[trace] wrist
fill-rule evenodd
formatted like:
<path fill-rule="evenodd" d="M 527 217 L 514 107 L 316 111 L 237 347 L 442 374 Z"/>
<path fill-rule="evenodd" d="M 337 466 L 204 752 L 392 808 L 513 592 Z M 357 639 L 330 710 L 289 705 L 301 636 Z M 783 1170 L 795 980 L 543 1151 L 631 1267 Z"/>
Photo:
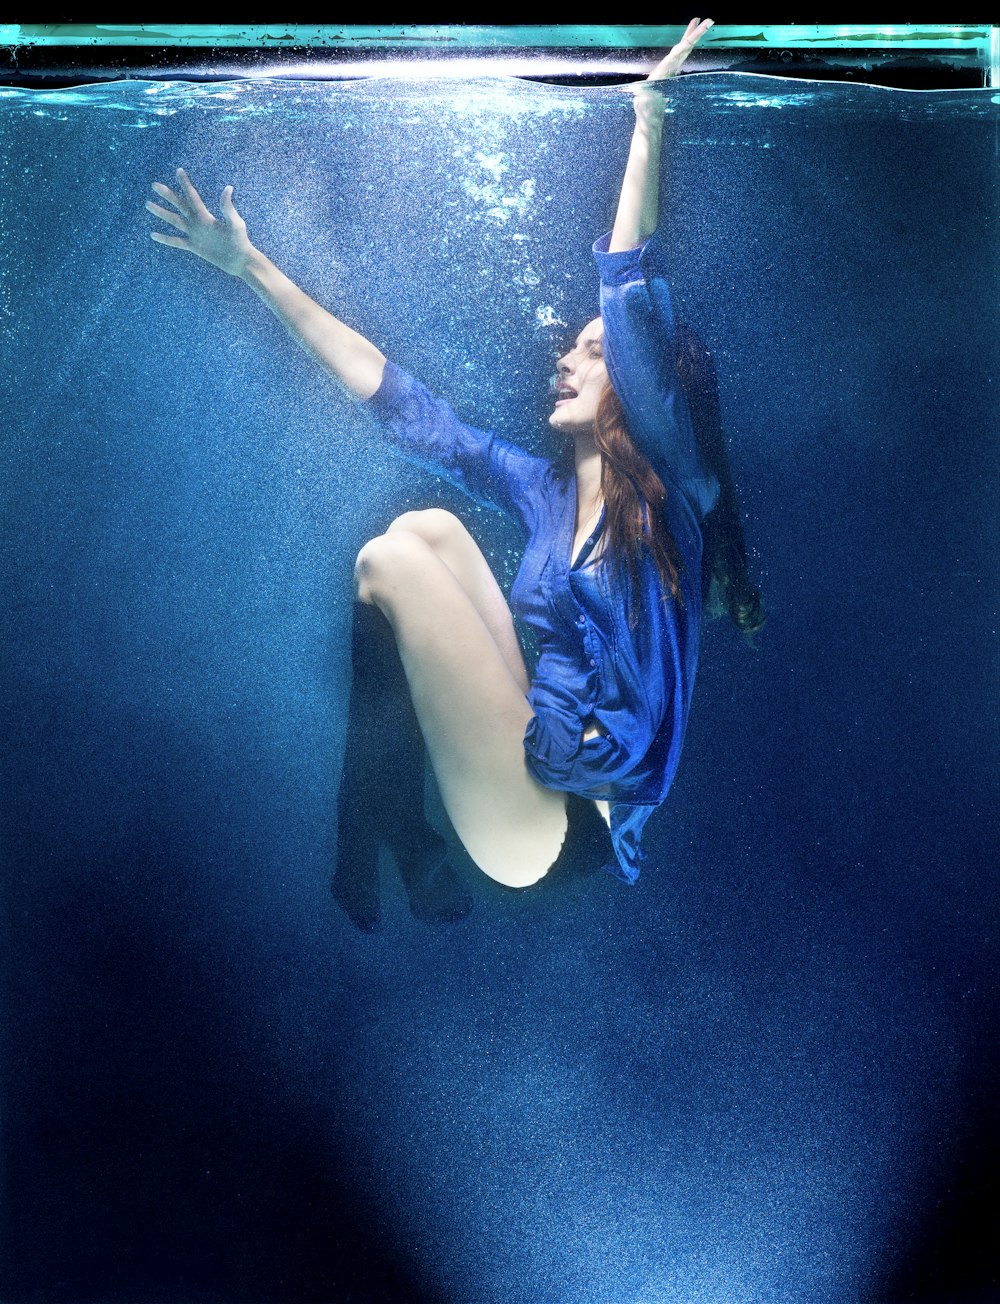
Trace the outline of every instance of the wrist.
<path fill-rule="evenodd" d="M 268 258 L 255 247 L 251 245 L 242 262 L 242 266 L 234 271 L 235 275 L 253 288 L 257 288 L 262 282 L 269 268 L 273 266 Z"/>
<path fill-rule="evenodd" d="M 663 129 L 665 116 L 665 105 L 660 96 L 649 95 L 641 100 L 637 99 L 635 105 L 637 125 L 651 132 L 661 133 Z"/>
<path fill-rule="evenodd" d="M 635 93 L 633 100 L 637 132 L 659 140 L 663 130 L 666 106 L 663 96 L 647 84 Z"/>

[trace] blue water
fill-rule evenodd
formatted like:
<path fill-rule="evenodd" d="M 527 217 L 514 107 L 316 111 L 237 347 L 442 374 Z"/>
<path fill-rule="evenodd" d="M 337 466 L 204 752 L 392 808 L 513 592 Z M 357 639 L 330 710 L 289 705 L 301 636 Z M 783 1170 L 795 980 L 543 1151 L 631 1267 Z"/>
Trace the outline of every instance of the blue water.
<path fill-rule="evenodd" d="M 663 199 L 678 305 L 715 352 L 729 447 L 769 621 L 753 650 L 722 622 L 708 625 L 685 754 L 674 790 L 647 832 L 649 859 L 634 890 L 602 874 L 505 894 L 460 861 L 477 906 L 453 928 L 418 923 L 386 866 L 381 932 L 356 933 L 328 896 L 348 686 L 351 567 L 358 547 L 404 509 L 441 504 L 461 513 L 508 584 L 519 561 L 514 530 L 399 460 L 241 284 L 149 240 L 148 185 L 183 164 L 212 205 L 229 182 L 255 242 L 301 285 L 476 421 L 543 450 L 548 378 L 556 351 L 597 310 L 590 242 L 609 226 L 631 129 L 627 95 L 516 82 L 178 85 L 135 83 L 42 93 L 0 89 L 0 349 L 3 363 L 4 991 L 0 1292 L 5 1304 L 440 1301 L 449 1304 L 839 1304 L 996 1298 L 984 1202 L 995 1145 L 997 742 L 998 107 L 989 92 L 902 92 L 724 74 L 683 79 L 670 104 Z"/>

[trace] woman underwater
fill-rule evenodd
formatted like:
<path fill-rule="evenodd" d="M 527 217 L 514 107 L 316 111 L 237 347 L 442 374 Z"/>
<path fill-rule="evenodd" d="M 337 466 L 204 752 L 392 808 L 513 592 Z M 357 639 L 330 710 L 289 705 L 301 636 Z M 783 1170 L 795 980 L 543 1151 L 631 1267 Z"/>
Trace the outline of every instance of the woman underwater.
<path fill-rule="evenodd" d="M 558 861 L 599 863 L 631 884 L 638 877 L 642 826 L 667 794 L 679 760 L 697 662 L 703 587 L 749 633 L 762 623 L 759 594 L 749 580 L 739 516 L 722 444 L 712 368 L 695 334 L 674 321 L 657 221 L 663 100 L 651 84 L 675 74 L 712 23 L 695 20 L 634 94 L 635 126 L 613 230 L 595 244 L 602 314 L 586 325 L 559 364 L 551 424 L 573 450 L 554 462 L 467 426 L 371 343 L 311 300 L 251 244 L 227 185 L 216 220 L 180 168 L 177 191 L 156 182 L 152 188 L 171 208 L 148 201 L 147 209 L 179 232 L 152 235 L 161 244 L 190 251 L 250 285 L 306 349 L 381 422 L 402 452 L 515 517 L 529 540 L 510 598 L 514 610 L 537 635 L 540 656 L 530 679 L 506 601 L 478 544 L 454 515 L 440 509 L 405 513 L 357 557 L 352 689 L 339 817 L 335 897 L 358 927 L 370 930 L 379 920 L 377 865 L 380 841 L 392 850 L 415 914 L 426 919 L 458 919 L 468 912 L 472 900 L 447 861 L 445 842 L 424 820 L 424 745 L 453 828 L 478 868 L 508 889 L 535 885 Z"/>

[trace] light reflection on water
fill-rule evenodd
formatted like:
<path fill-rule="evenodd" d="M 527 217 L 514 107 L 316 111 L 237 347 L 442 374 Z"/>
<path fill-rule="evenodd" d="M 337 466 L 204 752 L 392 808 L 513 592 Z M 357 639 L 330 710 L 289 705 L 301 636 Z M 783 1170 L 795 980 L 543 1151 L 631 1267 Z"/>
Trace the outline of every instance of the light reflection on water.
<path fill-rule="evenodd" d="M 584 114 L 605 104 L 619 106 L 628 95 L 628 86 L 576 88 L 499 75 L 479 78 L 421 77 L 412 72 L 407 76 L 373 75 L 327 82 L 268 78 L 222 82 L 146 81 L 128 80 L 49 90 L 0 87 L 0 111 L 21 110 L 44 115 L 69 106 L 130 112 L 156 119 L 188 110 L 232 104 L 234 116 L 280 114 L 289 118 L 328 111 L 331 105 L 349 98 L 358 108 L 391 102 L 465 114 L 482 110 L 515 116 Z M 687 92 L 682 87 L 697 82 L 699 99 L 716 113 L 734 117 L 755 111 L 810 108 L 865 112 L 935 115 L 961 107 L 963 115 L 991 117 L 1000 98 L 984 89 L 910 90 L 875 85 L 776 78 L 754 73 L 702 73 L 686 79 L 666 97 L 669 112 Z"/>

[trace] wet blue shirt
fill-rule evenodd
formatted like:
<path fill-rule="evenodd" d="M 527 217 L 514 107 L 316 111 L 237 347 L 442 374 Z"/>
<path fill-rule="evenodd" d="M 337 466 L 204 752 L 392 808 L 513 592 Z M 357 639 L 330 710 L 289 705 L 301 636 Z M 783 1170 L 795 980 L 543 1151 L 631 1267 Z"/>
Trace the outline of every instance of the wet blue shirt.
<path fill-rule="evenodd" d="M 715 504 L 719 486 L 701 464 L 688 408 L 675 368 L 674 318 L 657 235 L 632 251 L 607 253 L 608 235 L 593 246 L 599 272 L 604 355 L 612 383 L 625 408 L 630 435 L 667 487 L 666 516 L 680 556 L 680 601 L 664 596 L 653 560 L 645 554 L 640 568 L 639 617 L 630 628 L 631 588 L 593 558 L 604 526 L 604 516 L 573 559 L 577 481 L 572 466 L 551 461 L 461 422 L 447 403 L 432 396 L 422 384 L 390 362 L 369 406 L 403 456 L 444 476 L 476 500 L 502 509 L 519 523 L 527 537 L 526 551 L 511 593 L 511 608 L 536 634 L 539 652 L 528 698 L 534 714 L 523 737 L 527 766 L 543 786 L 610 802 L 611 834 L 617 860 L 606 868 L 631 884 L 639 875 L 641 833 L 649 815 L 664 800 L 679 763 L 697 664 L 701 602 L 701 519 Z M 584 741 L 592 725 L 601 732 Z"/>

